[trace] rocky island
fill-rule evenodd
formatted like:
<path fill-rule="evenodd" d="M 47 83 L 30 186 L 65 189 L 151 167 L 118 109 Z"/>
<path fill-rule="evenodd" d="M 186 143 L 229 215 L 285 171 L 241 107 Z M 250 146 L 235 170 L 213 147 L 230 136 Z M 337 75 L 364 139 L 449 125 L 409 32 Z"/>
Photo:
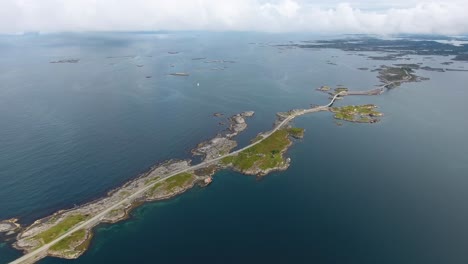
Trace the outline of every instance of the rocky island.
<path fill-rule="evenodd" d="M 190 75 L 189 74 L 184 72 L 178 72 L 174 73 L 170 73 L 169 75 L 176 76 L 186 77 Z"/>
<path fill-rule="evenodd" d="M 237 146 L 237 142 L 231 139 L 247 128 L 247 124 L 244 118 L 251 117 L 254 115 L 254 111 L 247 111 L 242 113 L 234 115 L 228 119 L 230 123 L 229 128 L 216 136 L 216 137 L 210 140 L 198 144 L 196 148 L 191 151 L 194 156 L 198 155 L 203 156 L 203 160 L 208 160 L 213 159 L 219 157 L 228 153 Z"/>
<path fill-rule="evenodd" d="M 19 220 L 15 218 L 11 219 L 5 220 L 4 221 L 0 221 L 0 233 L 4 233 L 7 235 L 15 233 L 13 232 L 20 228 L 20 225 L 16 223 Z"/>
<path fill-rule="evenodd" d="M 251 175 L 263 176 L 273 171 L 286 170 L 289 166 L 290 162 L 289 158 L 285 159 L 284 154 L 288 148 L 292 143 L 290 137 L 303 138 L 304 130 L 300 128 L 285 128 L 274 132 L 267 138 L 258 144 L 235 155 L 226 157 L 222 159 L 222 164 L 231 168 L 244 174 Z"/>
<path fill-rule="evenodd" d="M 365 105 L 356 105 L 358 106 L 353 105 L 340 107 L 330 107 L 330 111 L 335 114 L 333 118 L 351 122 L 366 123 L 375 123 L 381 120 L 377 118 L 384 115 L 380 112 L 376 111 L 377 106 L 370 104 Z"/>
<path fill-rule="evenodd" d="M 64 60 L 51 61 L 49 62 L 53 64 L 68 63 L 77 63 L 81 60 L 77 59 L 62 59 Z"/>

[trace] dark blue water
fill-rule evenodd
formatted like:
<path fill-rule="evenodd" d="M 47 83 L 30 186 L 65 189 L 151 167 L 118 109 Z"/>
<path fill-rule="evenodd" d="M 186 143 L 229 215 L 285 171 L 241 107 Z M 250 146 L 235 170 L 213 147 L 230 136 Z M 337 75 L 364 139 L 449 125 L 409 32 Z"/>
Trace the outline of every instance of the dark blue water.
<path fill-rule="evenodd" d="M 295 125 L 306 128 L 306 136 L 291 148 L 292 166 L 285 172 L 272 174 L 261 180 L 228 171 L 219 172 L 210 188 L 192 190 L 173 200 L 145 205 L 135 211 L 131 220 L 98 228 L 89 251 L 76 261 L 47 258 L 40 263 L 135 263 L 179 263 L 194 262 L 223 263 L 265 263 L 466 263 L 468 243 L 468 153 L 466 111 L 468 73 L 461 72 L 434 73 L 420 71 L 431 81 L 409 84 L 379 97 L 349 97 L 339 104 L 376 103 L 386 115 L 381 122 L 373 125 L 347 124 L 339 128 L 327 112 L 302 117 L 294 121 Z M 278 35 L 239 33 L 181 33 L 177 34 L 80 34 L 37 36 L 3 36 L 0 43 L 0 218 L 19 217 L 25 224 L 59 209 L 70 207 L 97 197 L 156 163 L 171 158 L 186 158 L 192 146 L 220 131 L 212 112 L 234 113 L 246 110 L 257 111 L 248 129 L 238 140 L 245 145 L 256 133 L 270 129 L 276 112 L 326 102 L 328 97 L 313 90 L 318 86 L 343 84 L 353 89 L 368 88 L 378 83 L 374 73 L 359 71 L 357 67 L 372 67 L 384 63 L 334 50 L 311 51 L 298 49 L 282 51 L 248 42 L 280 42 L 317 38 L 305 35 Z M 219 66 L 191 60 L 196 57 L 237 61 L 222 71 L 210 69 Z M 0 247 L 0 263 L 7 262 L 21 255 L 3 243 Z M 49 60 L 81 58 L 78 64 L 48 64 Z M 435 67 L 449 58 L 415 59 Z M 188 71 L 191 75 L 185 79 L 166 75 L 176 71 Z M 106 58 L 110 56 L 132 56 L 132 58 Z M 468 67 L 460 62 L 452 67 Z M 181 51 L 176 56 L 166 51 Z M 339 65 L 325 64 L 329 59 Z"/>

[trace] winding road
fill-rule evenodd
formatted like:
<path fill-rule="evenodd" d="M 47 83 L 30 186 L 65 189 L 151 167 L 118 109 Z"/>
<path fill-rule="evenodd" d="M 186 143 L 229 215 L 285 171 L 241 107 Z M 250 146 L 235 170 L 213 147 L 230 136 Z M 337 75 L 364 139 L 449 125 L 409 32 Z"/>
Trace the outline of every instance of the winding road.
<path fill-rule="evenodd" d="M 308 109 L 299 110 L 290 115 L 273 128 L 274 129 L 263 135 L 263 138 L 240 149 L 214 159 L 208 160 L 181 170 L 174 172 L 168 176 L 154 182 L 147 186 L 143 187 L 124 199 L 110 206 L 106 209 L 71 229 L 66 232 L 52 241 L 34 250 L 9 263 L 12 264 L 18 264 L 33 263 L 46 256 L 49 248 L 74 232 L 83 229 L 91 228 L 98 224 L 103 218 L 107 214 L 118 207 L 132 200 L 148 190 L 158 183 L 181 173 L 191 171 L 205 167 L 218 161 L 226 157 L 235 155 L 258 144 L 270 136 L 292 120 L 300 115 L 327 110 L 335 101 L 340 95 L 346 95 L 346 92 L 339 92 L 331 100 L 329 104 Z"/>

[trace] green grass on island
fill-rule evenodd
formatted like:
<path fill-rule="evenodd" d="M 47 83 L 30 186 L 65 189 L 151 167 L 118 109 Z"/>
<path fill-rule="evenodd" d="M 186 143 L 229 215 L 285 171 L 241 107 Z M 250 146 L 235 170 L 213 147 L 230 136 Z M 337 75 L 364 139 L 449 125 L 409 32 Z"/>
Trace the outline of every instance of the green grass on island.
<path fill-rule="evenodd" d="M 380 75 L 379 77 L 387 82 L 396 82 L 401 81 L 406 79 L 413 79 L 417 77 L 413 75 L 414 71 L 409 67 L 383 67 L 381 71 L 380 70 Z"/>
<path fill-rule="evenodd" d="M 75 214 L 77 215 L 72 215 L 68 216 L 60 222 L 56 223 L 50 228 L 41 233 L 37 234 L 34 238 L 37 239 L 42 240 L 42 242 L 46 244 L 52 241 L 56 238 L 65 233 L 75 226 L 81 222 L 85 221 L 88 217 L 88 216 L 80 214 Z"/>
<path fill-rule="evenodd" d="M 160 179 L 160 177 L 158 176 L 151 178 L 145 180 L 145 185 L 151 184 L 152 183 Z"/>
<path fill-rule="evenodd" d="M 374 123 L 379 121 L 378 117 L 382 116 L 383 114 L 375 110 L 377 106 L 370 104 L 364 105 L 354 105 L 339 107 L 332 107 L 331 110 L 335 115 L 334 117 L 337 119 L 343 120 L 351 122 L 368 123 Z"/>
<path fill-rule="evenodd" d="M 331 87 L 327 86 L 322 86 L 316 90 L 319 90 L 317 91 L 327 92 L 332 95 L 334 95 L 341 92 L 347 92 L 349 89 L 345 87 L 338 87 L 333 89 L 333 91 L 331 91 Z"/>
<path fill-rule="evenodd" d="M 297 138 L 303 138 L 305 129 L 301 128 L 290 128 L 289 127 L 288 132 L 292 137 Z"/>
<path fill-rule="evenodd" d="M 329 86 L 323 85 L 325 86 L 322 86 L 319 88 L 317 90 L 325 92 L 325 91 L 329 91 L 331 88 Z"/>
<path fill-rule="evenodd" d="M 221 160 L 224 165 L 233 164 L 231 165 L 242 171 L 248 170 L 254 166 L 264 170 L 265 169 L 273 168 L 278 166 L 284 162 L 282 155 L 282 152 L 292 143 L 288 136 L 299 135 L 303 135 L 303 129 L 297 128 L 291 128 L 289 129 L 282 129 L 275 132 L 261 142 L 239 153 L 238 155 L 226 157 Z"/>
<path fill-rule="evenodd" d="M 342 92 L 347 92 L 348 90 L 348 88 L 344 87 L 338 87 L 334 89 L 335 94 Z"/>
<path fill-rule="evenodd" d="M 264 136 L 259 135 L 250 141 L 252 142 L 250 143 L 254 143 L 264 138 L 262 137 Z"/>
<path fill-rule="evenodd" d="M 84 248 L 79 248 L 78 249 L 77 244 L 81 244 L 78 246 L 80 246 L 85 243 L 79 243 L 81 242 L 85 239 L 86 235 L 86 231 L 84 229 L 74 232 L 68 236 L 58 242 L 51 247 L 50 250 L 55 251 L 59 251 L 73 250 L 75 246 L 77 248 L 76 249 L 80 251 L 86 249 Z"/>
<path fill-rule="evenodd" d="M 198 176 L 203 176 L 210 175 L 214 174 L 217 168 L 216 165 L 212 165 L 210 166 L 204 167 L 196 170 L 195 169 L 194 174 Z"/>
<path fill-rule="evenodd" d="M 167 184 L 166 188 L 170 191 L 174 190 L 177 187 L 182 187 L 184 186 L 191 181 L 194 177 L 191 173 L 184 172 L 186 173 L 181 173 L 174 176 L 166 180 Z"/>
<path fill-rule="evenodd" d="M 174 191 L 175 188 L 180 187 L 184 187 L 194 179 L 194 175 L 192 173 L 184 172 L 185 173 L 181 173 L 157 183 L 150 189 L 150 193 L 153 193 L 158 190 L 162 187 L 165 192 L 170 192 Z"/>

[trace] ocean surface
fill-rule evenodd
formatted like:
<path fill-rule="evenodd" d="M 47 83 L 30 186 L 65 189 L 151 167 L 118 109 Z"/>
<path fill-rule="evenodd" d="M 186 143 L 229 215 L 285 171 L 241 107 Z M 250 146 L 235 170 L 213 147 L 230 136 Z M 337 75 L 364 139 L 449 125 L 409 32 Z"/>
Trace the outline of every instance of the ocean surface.
<path fill-rule="evenodd" d="M 229 115 L 248 110 L 256 111 L 255 116 L 248 120 L 249 128 L 237 138 L 242 147 L 259 132 L 271 129 L 276 112 L 328 103 L 328 96 L 314 90 L 323 85 L 335 86 L 341 84 L 356 90 L 370 89 L 379 83 L 375 72 L 358 70 L 359 66 L 372 68 L 399 62 L 369 60 L 365 57 L 338 50 L 280 49 L 272 45 L 326 37 L 305 34 L 218 33 L 196 32 L 162 33 L 31 34 L 0 37 L 0 220 L 17 216 L 24 225 L 61 209 L 70 208 L 101 196 L 157 163 L 173 158 L 188 158 L 193 147 L 224 129 L 212 115 L 216 111 Z M 306 129 L 305 139 L 296 141 L 287 154 L 293 161 L 288 171 L 271 174 L 260 180 L 230 171 L 216 173 L 213 184 L 206 188 L 195 188 L 171 200 L 146 204 L 133 211 L 131 219 L 112 225 L 102 225 L 97 228 L 89 250 L 77 260 L 44 259 L 38 263 L 357 263 L 444 263 L 449 264 L 468 263 L 468 103 L 468 72 L 440 72 L 416 71 L 419 76 L 430 77 L 428 81 L 406 84 L 380 96 L 347 97 L 337 105 L 376 103 L 385 115 L 378 124 L 336 124 L 330 113 L 318 113 L 298 118 L 292 124 Z M 450 57 L 413 57 L 403 63 L 422 62 L 426 66 L 468 69 L 468 64 L 460 62 L 447 66 L 440 65 Z M 0 263 L 6 263 L 22 255 L 7 243 L 0 243 Z M 79 59 L 79 63 L 48 63 L 64 59 Z M 188 72 L 188 77 L 169 76 L 173 72 Z"/>

